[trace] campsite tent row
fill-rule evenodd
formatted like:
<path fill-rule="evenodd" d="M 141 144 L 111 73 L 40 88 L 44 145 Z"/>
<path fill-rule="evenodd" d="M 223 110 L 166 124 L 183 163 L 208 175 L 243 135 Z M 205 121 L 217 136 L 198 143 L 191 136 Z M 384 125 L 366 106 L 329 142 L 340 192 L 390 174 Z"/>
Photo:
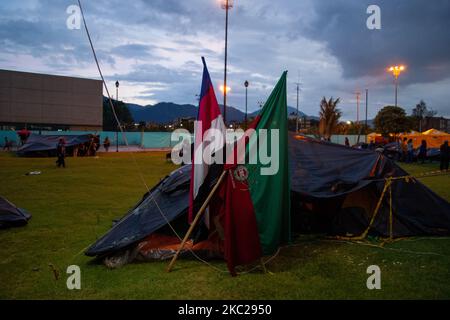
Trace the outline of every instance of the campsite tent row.
<path fill-rule="evenodd" d="M 450 134 L 435 129 L 431 129 L 421 133 L 416 131 L 412 131 L 407 133 L 402 133 L 398 135 L 401 140 L 405 138 L 412 139 L 414 149 L 420 147 L 422 140 L 424 140 L 427 142 L 427 147 L 433 149 L 439 149 L 442 144 L 446 141 L 450 141 Z M 382 135 L 378 133 L 372 133 L 368 135 L 368 141 L 381 142 L 383 139 Z"/>
<path fill-rule="evenodd" d="M 293 232 L 324 232 L 330 235 L 347 236 L 359 236 L 367 227 L 384 188 L 387 178 L 407 176 L 407 173 L 386 157 L 374 151 L 354 149 L 301 136 L 290 135 L 289 148 L 291 198 L 292 205 L 291 216 Z M 119 265 L 139 258 L 148 259 L 170 257 L 175 251 L 179 242 L 167 222 L 183 236 L 188 226 L 187 218 L 191 165 L 186 165 L 174 171 L 157 185 L 133 208 L 104 235 L 88 248 L 85 255 L 92 256 L 107 257 L 107 261 L 111 262 L 111 257 L 120 261 Z M 392 184 L 392 231 L 394 237 L 426 235 L 450 235 L 450 204 L 420 182 L 414 179 L 398 179 Z M 378 215 L 370 227 L 369 234 L 375 236 L 386 237 L 390 236 L 390 212 L 389 197 L 383 197 Z M 211 172 L 211 186 L 214 184 L 221 171 L 217 168 Z"/>

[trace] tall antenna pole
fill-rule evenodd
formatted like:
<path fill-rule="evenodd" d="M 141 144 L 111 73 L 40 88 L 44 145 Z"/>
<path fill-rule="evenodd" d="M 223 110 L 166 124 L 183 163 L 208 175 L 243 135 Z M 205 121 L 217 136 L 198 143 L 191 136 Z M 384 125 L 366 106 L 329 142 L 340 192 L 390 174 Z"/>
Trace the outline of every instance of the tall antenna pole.
<path fill-rule="evenodd" d="M 366 101 L 365 112 L 365 143 L 367 143 L 367 136 L 368 120 L 368 89 L 364 90 L 366 91 L 366 96 L 365 103 Z"/>
<path fill-rule="evenodd" d="M 360 102 L 360 97 L 361 93 L 358 91 L 356 92 L 357 108 L 357 123 L 359 126 L 359 118 Z"/>
<path fill-rule="evenodd" d="M 224 70 L 223 101 L 223 119 L 226 126 L 226 118 L 227 98 L 227 51 L 228 43 L 227 45 L 228 39 L 228 13 L 229 9 L 233 7 L 233 1 L 227 0 L 223 0 L 222 8 L 226 11 L 225 30 L 225 47 Z"/>
<path fill-rule="evenodd" d="M 300 132 L 299 131 L 299 100 L 300 82 L 300 73 L 299 71 L 298 78 L 298 82 L 296 84 L 297 101 L 296 104 L 296 133 Z"/>

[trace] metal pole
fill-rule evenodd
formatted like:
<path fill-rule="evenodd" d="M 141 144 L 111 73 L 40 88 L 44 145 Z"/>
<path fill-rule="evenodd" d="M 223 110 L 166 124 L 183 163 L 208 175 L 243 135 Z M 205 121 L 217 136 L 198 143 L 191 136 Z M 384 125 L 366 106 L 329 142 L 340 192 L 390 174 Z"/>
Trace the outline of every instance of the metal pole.
<path fill-rule="evenodd" d="M 247 124 L 248 110 L 247 112 L 248 108 L 248 86 L 244 87 L 246 88 L 245 95 L 245 130 L 247 130 Z"/>
<path fill-rule="evenodd" d="M 223 117 L 225 125 L 226 125 L 226 117 L 227 87 L 227 50 L 228 30 L 228 15 L 229 5 L 228 0 L 226 0 L 225 7 L 226 14 L 225 29 L 225 51 L 224 72 L 224 87 L 223 108 Z"/>
<path fill-rule="evenodd" d="M 395 105 L 397 108 L 398 104 L 398 77 L 396 76 L 394 81 L 395 83 Z"/>
<path fill-rule="evenodd" d="M 299 83 L 297 83 L 297 102 L 296 109 L 297 107 L 296 114 L 296 133 L 300 132 L 299 131 Z"/>
<path fill-rule="evenodd" d="M 357 123 L 359 126 L 359 118 L 360 102 L 360 92 L 358 92 L 356 93 L 357 103 Z"/>
<path fill-rule="evenodd" d="M 366 89 L 366 101 L 365 118 L 365 143 L 369 142 L 367 140 L 367 136 L 368 120 L 368 89 Z"/>
<path fill-rule="evenodd" d="M 119 130 L 119 124 L 120 126 L 119 122 L 116 127 L 116 152 L 119 152 L 119 140 L 118 142 L 119 136 L 118 132 Z M 118 87 L 116 82 L 116 106 L 118 106 Z"/>

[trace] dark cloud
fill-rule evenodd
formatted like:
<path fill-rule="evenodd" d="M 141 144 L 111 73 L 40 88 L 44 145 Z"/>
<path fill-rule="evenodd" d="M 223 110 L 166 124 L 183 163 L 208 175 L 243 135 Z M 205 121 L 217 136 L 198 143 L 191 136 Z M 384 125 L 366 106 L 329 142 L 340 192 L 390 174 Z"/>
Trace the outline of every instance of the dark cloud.
<path fill-rule="evenodd" d="M 316 17 L 305 35 L 312 39 L 325 42 L 331 53 L 338 58 L 342 66 L 344 77 L 351 78 L 366 76 L 377 76 L 385 72 L 386 66 L 403 63 L 409 67 L 402 80 L 403 83 L 412 83 L 436 81 L 446 78 L 450 73 L 450 0 L 435 0 L 428 2 L 421 0 L 361 0 L 357 1 L 339 0 L 332 1 L 315 1 Z M 372 4 L 380 6 L 382 30 L 369 30 L 366 26 L 366 20 L 369 16 L 366 12 L 367 7 Z"/>
<path fill-rule="evenodd" d="M 409 110 L 422 98 L 442 115 L 449 115 L 448 90 L 450 83 L 450 16 L 450 0 L 435 0 L 428 2 L 421 0 L 248 0 L 235 2 L 235 6 L 230 12 L 229 37 L 229 67 L 228 80 L 232 90 L 229 96 L 229 104 L 243 107 L 245 94 L 244 81 L 249 80 L 249 110 L 256 111 L 258 100 L 264 102 L 283 70 L 288 70 L 288 104 L 296 105 L 295 83 L 300 70 L 302 86 L 300 101 L 301 110 L 316 116 L 322 95 L 342 97 L 342 108 L 347 119 L 355 119 L 354 90 L 370 89 L 369 117 L 373 117 L 378 108 L 393 101 L 393 88 L 391 79 L 385 69 L 389 64 L 404 63 L 409 67 L 401 79 L 399 102 Z M 135 0 L 126 2 L 122 0 L 83 0 L 82 2 L 93 41 L 105 75 L 112 84 L 118 79 L 123 82 L 122 93 L 131 101 L 172 101 L 180 103 L 195 103 L 200 89 L 202 66 L 200 57 L 205 55 L 214 85 L 219 86 L 223 80 L 223 65 L 224 13 L 217 0 Z M 0 67 L 77 76 L 97 76 L 92 54 L 84 30 L 70 30 L 66 29 L 67 7 L 77 2 L 72 0 L 0 1 Z M 369 3 L 381 6 L 382 30 L 372 32 L 366 28 L 366 10 Z M 15 61 L 17 55 L 25 56 L 23 61 Z M 219 102 L 221 93 L 216 90 Z"/>

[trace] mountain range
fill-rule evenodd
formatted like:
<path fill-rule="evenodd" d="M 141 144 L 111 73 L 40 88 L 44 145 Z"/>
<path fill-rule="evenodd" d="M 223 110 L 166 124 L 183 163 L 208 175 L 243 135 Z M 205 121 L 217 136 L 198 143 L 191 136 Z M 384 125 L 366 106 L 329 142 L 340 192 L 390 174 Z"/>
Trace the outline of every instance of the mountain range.
<path fill-rule="evenodd" d="M 126 104 L 135 122 L 149 122 L 165 124 L 170 123 L 180 118 L 187 118 L 191 117 L 196 118 L 198 108 L 191 104 L 178 104 L 170 102 L 161 102 L 154 105 L 150 105 L 142 106 L 137 104 L 127 103 Z M 231 106 L 227 106 L 227 121 L 234 122 L 242 122 L 245 118 L 245 112 Z M 298 116 L 310 119 L 318 119 L 318 117 L 312 117 L 307 115 L 300 111 Z M 288 114 L 296 115 L 296 109 L 288 106 Z M 255 111 L 248 114 L 248 118 L 256 116 L 259 111 Z M 220 105 L 221 110 L 223 114 L 223 106 Z"/>

